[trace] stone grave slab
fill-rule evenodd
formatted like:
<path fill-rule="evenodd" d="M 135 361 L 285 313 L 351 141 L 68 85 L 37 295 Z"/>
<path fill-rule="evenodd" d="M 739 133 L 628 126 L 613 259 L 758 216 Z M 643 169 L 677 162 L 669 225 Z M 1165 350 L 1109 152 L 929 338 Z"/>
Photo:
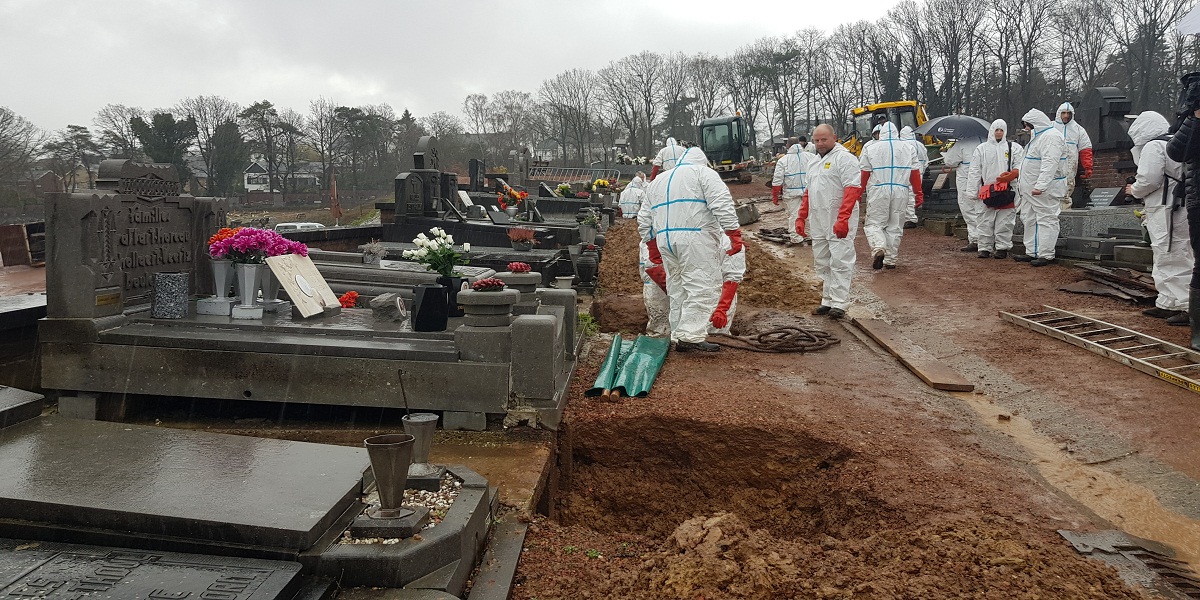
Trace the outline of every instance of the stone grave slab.
<path fill-rule="evenodd" d="M 131 535 L 297 552 L 311 548 L 357 500 L 369 462 L 363 449 L 76 419 L 56 416 L 27 421 L 0 431 L 0 506 L 1 531 L 8 537 L 40 537 L 32 532 L 43 526 L 113 532 L 123 546 Z"/>
<path fill-rule="evenodd" d="M 0 385 L 0 429 L 34 418 L 39 416 L 44 406 L 44 396 L 16 388 Z"/>
<path fill-rule="evenodd" d="M 107 547 L 0 539 L 0 598 L 39 598 L 47 600 L 92 600 L 198 598 L 237 600 L 293 600 L 301 584 L 299 563 L 240 558 L 236 559 L 169 552 L 150 552 Z"/>

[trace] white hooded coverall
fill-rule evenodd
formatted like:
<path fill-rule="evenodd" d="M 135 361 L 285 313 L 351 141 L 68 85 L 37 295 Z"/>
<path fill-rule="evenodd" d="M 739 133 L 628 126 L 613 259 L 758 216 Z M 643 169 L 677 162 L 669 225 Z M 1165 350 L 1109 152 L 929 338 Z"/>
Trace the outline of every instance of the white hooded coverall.
<path fill-rule="evenodd" d="M 981 208 L 978 220 L 978 250 L 992 252 L 1011 249 L 1017 211 L 1015 207 L 999 208 L 989 208 L 978 197 L 979 189 L 996 183 L 999 176 L 1013 168 L 1020 168 L 1024 154 L 1022 145 L 1007 140 L 1007 126 L 1004 120 L 998 119 L 991 124 L 987 140 L 977 146 L 971 156 L 969 171 L 969 182 L 965 187 L 974 191 L 972 198 Z M 1004 139 L 998 142 L 994 139 L 994 132 L 997 128 L 1004 131 Z M 1010 185 L 1016 186 L 1015 180 Z"/>
<path fill-rule="evenodd" d="M 1066 143 L 1067 152 L 1063 159 L 1068 163 L 1067 178 L 1067 189 L 1064 201 L 1064 208 L 1070 208 L 1070 197 L 1073 192 L 1077 173 L 1080 165 L 1081 153 L 1086 152 L 1090 156 L 1092 149 L 1092 143 L 1088 134 L 1082 125 L 1080 125 L 1075 117 L 1075 110 L 1069 102 L 1064 102 L 1058 108 L 1055 114 L 1054 126 L 1063 136 Z M 1072 114 L 1071 120 L 1064 124 L 1061 117 L 1061 112 L 1068 112 Z"/>
<path fill-rule="evenodd" d="M 955 167 L 955 183 L 958 207 L 966 223 L 969 244 L 978 244 L 978 229 L 979 221 L 986 207 L 978 197 L 978 185 L 972 178 L 970 174 L 973 153 L 978 144 L 977 140 L 957 140 L 943 156 L 945 167 Z"/>
<path fill-rule="evenodd" d="M 878 141 L 864 148 L 859 161 L 861 172 L 871 172 L 865 192 L 867 205 L 864 232 L 872 252 L 883 250 L 885 255 L 884 264 L 892 265 L 896 264 L 908 204 L 913 195 L 911 176 L 914 171 L 919 169 L 919 162 L 913 145 L 901 139 L 893 123 L 884 123 Z"/>
<path fill-rule="evenodd" d="M 1055 247 L 1060 229 L 1059 216 L 1063 199 L 1066 193 L 1067 161 L 1062 160 L 1067 150 L 1065 141 L 1061 133 L 1053 127 L 1049 117 L 1037 109 L 1031 109 L 1021 119 L 1033 126 L 1030 139 L 1019 168 L 1017 209 L 1023 221 L 1025 253 L 1031 257 L 1047 259 L 1055 259 Z M 1040 191 L 1040 195 L 1033 195 L 1034 190 Z"/>
<path fill-rule="evenodd" d="M 654 266 L 650 258 L 645 234 L 639 244 L 639 273 L 643 282 L 643 298 L 648 318 L 646 329 L 646 335 L 659 338 L 669 336 L 671 329 L 669 320 L 670 312 L 670 302 L 667 293 L 654 282 L 646 272 L 647 268 Z M 634 215 L 639 218 L 639 232 L 642 231 L 642 215 L 650 215 L 649 195 L 643 192 L 641 196 L 641 203 Z"/>
<path fill-rule="evenodd" d="M 1169 123 L 1161 114 L 1146 110 L 1140 114 L 1129 127 L 1128 133 L 1134 144 L 1133 157 L 1138 166 L 1135 182 L 1130 185 L 1132 194 L 1146 203 L 1144 223 L 1150 236 L 1153 255 L 1152 275 L 1158 295 L 1155 306 L 1166 310 L 1187 311 L 1189 307 L 1189 288 L 1194 258 L 1191 248 L 1187 214 L 1182 205 L 1176 208 L 1175 187 L 1183 176 L 1184 166 L 1166 156 L 1166 141 L 1158 138 L 1168 133 Z"/>
<path fill-rule="evenodd" d="M 858 159 L 840 144 L 835 144 L 830 151 L 813 163 L 807 189 L 808 215 L 805 226 L 806 235 L 812 238 L 815 271 L 823 283 L 821 305 L 846 310 L 850 304 L 850 288 L 856 261 L 854 241 L 859 221 L 859 208 L 856 202 L 848 222 L 849 230 L 846 238 L 838 238 L 833 231 L 844 198 L 845 188 L 861 186 L 861 173 Z"/>
<path fill-rule="evenodd" d="M 675 168 L 659 174 L 647 189 L 648 200 L 639 215 L 639 231 L 644 242 L 656 238 L 667 276 L 667 289 L 670 300 L 670 325 L 672 341 L 696 343 L 705 341 L 711 316 L 718 303 L 722 292 L 724 255 L 721 239 L 726 231 L 740 229 L 733 200 L 727 187 L 716 172 L 708 167 L 708 159 L 699 148 L 692 147 L 682 153 Z"/>
<path fill-rule="evenodd" d="M 666 146 L 661 149 L 652 160 L 652 165 L 659 168 L 659 173 L 668 171 L 674 168 L 687 149 L 677 144 L 675 138 L 669 137 L 666 142 Z"/>
<path fill-rule="evenodd" d="M 645 193 L 646 181 L 640 177 L 634 177 L 626 186 L 622 192 L 619 199 L 619 204 L 623 218 L 636 218 L 637 214 L 640 209 Z"/>
<path fill-rule="evenodd" d="M 786 208 L 786 214 L 790 216 L 789 222 L 795 220 L 798 215 L 804 192 L 807 186 L 807 178 L 810 165 L 816 161 L 816 155 L 804 152 L 798 143 L 788 148 L 787 152 L 777 161 L 772 179 L 772 187 L 782 187 L 782 195 Z M 805 238 L 795 233 L 794 228 L 789 228 L 791 241 L 797 243 L 802 242 Z"/>
<path fill-rule="evenodd" d="M 923 141 L 917 138 L 912 128 L 908 126 L 904 126 L 900 131 L 900 139 L 908 141 L 913 147 L 917 154 L 919 164 L 919 168 L 922 178 L 928 166 L 928 150 L 924 145 Z M 916 212 L 915 195 L 910 194 L 910 198 L 907 207 L 905 216 L 907 221 L 913 223 L 918 223 L 918 218 Z"/>

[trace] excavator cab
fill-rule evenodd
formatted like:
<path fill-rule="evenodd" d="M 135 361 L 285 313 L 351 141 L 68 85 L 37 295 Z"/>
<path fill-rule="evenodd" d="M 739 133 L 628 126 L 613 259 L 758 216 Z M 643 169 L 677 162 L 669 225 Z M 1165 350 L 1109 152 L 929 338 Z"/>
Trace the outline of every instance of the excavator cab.
<path fill-rule="evenodd" d="M 924 106 L 914 101 L 902 100 L 904 101 L 885 102 L 852 109 L 851 114 L 854 125 L 853 134 L 842 142 L 845 147 L 856 155 L 860 155 L 862 147 L 871 137 L 874 126 L 884 122 L 891 122 L 899 130 L 906 126 L 910 127 L 914 130 L 927 120 Z"/>
<path fill-rule="evenodd" d="M 723 179 L 735 179 L 743 183 L 749 183 L 751 177 L 748 169 L 751 162 L 751 153 L 749 133 L 744 118 L 739 114 L 731 117 L 722 117 L 703 120 L 699 125 L 697 133 L 700 147 L 710 161 L 710 166 L 720 174 Z"/>

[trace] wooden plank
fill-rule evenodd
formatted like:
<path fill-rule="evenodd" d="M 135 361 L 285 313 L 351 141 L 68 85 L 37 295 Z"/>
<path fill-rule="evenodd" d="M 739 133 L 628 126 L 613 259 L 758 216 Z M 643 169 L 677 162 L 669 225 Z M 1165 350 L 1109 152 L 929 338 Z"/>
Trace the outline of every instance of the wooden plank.
<path fill-rule="evenodd" d="M 902 364 L 928 385 L 936 389 L 948 391 L 974 391 L 974 386 L 959 374 L 939 361 L 925 350 L 906 338 L 890 325 L 880 320 L 855 318 L 851 321 L 871 338 L 899 360 Z"/>

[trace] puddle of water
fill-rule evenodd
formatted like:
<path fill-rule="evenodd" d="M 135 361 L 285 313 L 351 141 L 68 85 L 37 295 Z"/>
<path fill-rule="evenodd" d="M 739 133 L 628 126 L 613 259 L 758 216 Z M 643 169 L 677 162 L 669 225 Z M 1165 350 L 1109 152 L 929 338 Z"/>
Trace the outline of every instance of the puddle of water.
<path fill-rule="evenodd" d="M 1010 420 L 1002 421 L 997 417 L 1010 414 L 1008 410 L 988 401 L 987 396 L 968 393 L 952 393 L 972 407 L 988 426 L 1008 434 L 1031 455 L 1034 466 L 1049 483 L 1127 533 L 1169 545 L 1177 554 L 1176 558 L 1186 562 L 1194 569 L 1200 566 L 1200 522 L 1181 515 L 1164 507 L 1151 490 L 1096 467 L 1082 464 L 1070 456 L 1054 441 L 1038 432 L 1029 420 L 1019 415 L 1012 415 Z"/>

